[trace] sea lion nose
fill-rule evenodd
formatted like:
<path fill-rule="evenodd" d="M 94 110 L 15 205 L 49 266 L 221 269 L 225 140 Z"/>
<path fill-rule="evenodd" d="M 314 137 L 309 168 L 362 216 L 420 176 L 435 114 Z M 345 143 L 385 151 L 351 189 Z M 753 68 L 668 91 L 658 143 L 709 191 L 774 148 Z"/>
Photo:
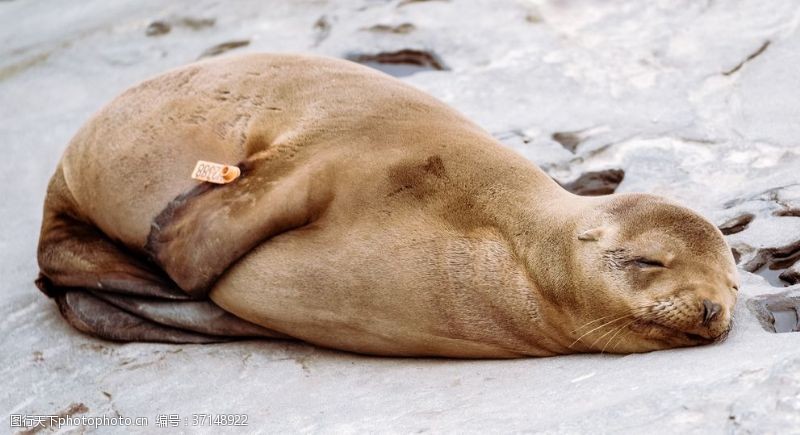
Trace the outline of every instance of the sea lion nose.
<path fill-rule="evenodd" d="M 714 320 L 721 310 L 721 305 L 713 302 L 707 299 L 703 299 L 703 325 L 708 326 L 710 322 Z"/>

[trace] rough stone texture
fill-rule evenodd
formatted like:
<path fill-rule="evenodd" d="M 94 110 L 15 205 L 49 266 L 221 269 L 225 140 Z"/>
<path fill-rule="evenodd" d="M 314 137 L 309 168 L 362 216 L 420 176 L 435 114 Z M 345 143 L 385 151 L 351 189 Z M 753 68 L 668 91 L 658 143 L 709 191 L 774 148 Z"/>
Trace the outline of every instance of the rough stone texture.
<path fill-rule="evenodd" d="M 529 431 L 551 433 L 800 433 L 800 333 L 768 334 L 745 305 L 748 298 L 786 290 L 777 270 L 741 271 L 742 283 L 735 327 L 728 341 L 717 346 L 628 356 L 590 355 L 508 361 L 467 361 L 370 358 L 283 342 L 246 342 L 212 345 L 117 344 L 90 339 L 67 327 L 53 304 L 35 289 L 35 249 L 45 184 L 64 147 L 80 125 L 113 96 L 138 81 L 193 60 L 211 48 L 232 41 L 251 41 L 222 55 L 256 51 L 307 51 L 340 57 L 355 53 L 389 53 L 408 49 L 436 53 L 449 70 L 401 71 L 403 79 L 460 109 L 507 144 L 533 160 L 562 182 L 587 172 L 621 168 L 626 174 L 617 192 L 642 191 L 666 195 L 697 209 L 719 225 L 750 212 L 754 220 L 727 239 L 748 265 L 763 252 L 796 244 L 800 238 L 800 215 L 778 211 L 800 208 L 800 56 L 800 4 L 793 0 L 765 2 L 758 0 L 700 1 L 443 1 L 407 2 L 371 0 L 346 1 L 125 1 L 84 0 L 79 6 L 43 0 L 0 1 L 0 138 L 5 164 L 0 179 L 3 202 L 0 241 L 0 427 L 9 428 L 9 414 L 31 414 L 148 417 L 153 432 L 157 413 L 248 413 L 248 432 L 500 432 Z M 569 151 L 552 137 L 557 132 L 580 132 L 580 143 Z M 147 37 L 152 22 L 174 23 L 169 33 Z M 375 28 L 405 27 L 409 32 L 367 32 Z M 104 433 L 128 432 L 120 428 L 105 428 Z"/>
<path fill-rule="evenodd" d="M 800 260 L 798 260 L 793 266 L 787 269 L 779 275 L 780 278 L 789 283 L 794 284 L 800 284 Z"/>

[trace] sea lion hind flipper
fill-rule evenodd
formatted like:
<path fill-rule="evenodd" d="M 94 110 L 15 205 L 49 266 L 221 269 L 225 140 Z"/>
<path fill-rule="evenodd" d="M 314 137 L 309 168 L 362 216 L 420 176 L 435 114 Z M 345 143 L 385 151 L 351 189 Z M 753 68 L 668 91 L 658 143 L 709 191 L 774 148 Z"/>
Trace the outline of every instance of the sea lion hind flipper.
<path fill-rule="evenodd" d="M 207 343 L 227 341 L 234 338 L 253 337 L 286 338 L 284 335 L 259 327 L 225 312 L 209 301 L 195 301 L 155 270 L 115 246 L 94 228 L 66 216 L 50 217 L 45 226 L 48 230 L 43 233 L 39 256 L 41 272 L 36 282 L 37 287 L 56 301 L 63 317 L 78 330 L 100 338 L 116 341 L 138 341 L 180 343 Z"/>
<path fill-rule="evenodd" d="M 114 306 L 138 317 L 146 319 L 166 327 L 170 327 L 218 337 L 235 337 L 240 338 L 253 337 L 286 339 L 290 337 L 275 331 L 270 330 L 237 317 L 223 310 L 209 300 L 195 301 L 170 301 L 136 297 L 109 293 L 91 292 L 97 297 Z"/>
<path fill-rule="evenodd" d="M 267 329 L 238 318 L 224 311 L 209 301 L 180 301 L 137 297 L 124 294 L 98 291 L 84 288 L 72 288 L 61 287 L 50 289 L 62 315 L 71 325 L 80 331 L 99 338 L 115 341 L 133 342 L 192 343 L 196 344 L 222 342 L 244 338 L 268 338 L 289 339 L 286 335 Z M 47 277 L 40 277 L 36 285 L 41 285 L 41 280 Z"/>
<path fill-rule="evenodd" d="M 61 292 L 61 288 L 88 288 L 110 292 L 173 300 L 189 300 L 191 296 L 180 290 L 162 272 L 129 254 L 121 247 L 116 245 L 97 229 L 66 214 L 49 216 L 46 215 L 38 248 L 38 260 L 41 273 L 35 284 L 46 294 L 51 297 Z"/>
<path fill-rule="evenodd" d="M 59 310 L 64 318 L 75 328 L 84 333 L 100 338 L 113 341 L 129 342 L 134 341 L 201 344 L 227 341 L 226 337 L 217 337 L 179 329 L 159 324 L 127 312 L 101 299 L 84 289 L 70 289 L 63 292 L 55 297 Z"/>

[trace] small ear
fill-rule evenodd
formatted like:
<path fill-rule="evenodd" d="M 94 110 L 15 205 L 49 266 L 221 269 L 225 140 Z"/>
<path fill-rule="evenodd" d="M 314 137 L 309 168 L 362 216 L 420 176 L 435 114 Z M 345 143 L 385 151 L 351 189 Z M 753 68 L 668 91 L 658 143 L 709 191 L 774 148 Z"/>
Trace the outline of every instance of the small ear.
<path fill-rule="evenodd" d="M 578 239 L 584 241 L 598 241 L 602 236 L 604 232 L 604 227 L 598 227 L 583 232 L 578 235 Z"/>

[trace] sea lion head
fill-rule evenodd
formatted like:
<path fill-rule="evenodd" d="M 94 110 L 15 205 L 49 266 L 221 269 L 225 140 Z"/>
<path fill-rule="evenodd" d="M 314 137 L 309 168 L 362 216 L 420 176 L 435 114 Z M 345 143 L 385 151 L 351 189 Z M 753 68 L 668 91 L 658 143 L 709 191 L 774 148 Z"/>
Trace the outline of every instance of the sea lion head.
<path fill-rule="evenodd" d="M 626 353 L 705 344 L 724 340 L 731 326 L 733 308 L 737 298 L 738 280 L 734 258 L 720 231 L 711 223 L 693 211 L 657 196 L 641 194 L 624 194 L 598 198 L 577 222 L 575 235 L 576 254 L 572 261 L 584 288 L 576 293 L 580 322 L 572 334 L 585 350 Z"/>

